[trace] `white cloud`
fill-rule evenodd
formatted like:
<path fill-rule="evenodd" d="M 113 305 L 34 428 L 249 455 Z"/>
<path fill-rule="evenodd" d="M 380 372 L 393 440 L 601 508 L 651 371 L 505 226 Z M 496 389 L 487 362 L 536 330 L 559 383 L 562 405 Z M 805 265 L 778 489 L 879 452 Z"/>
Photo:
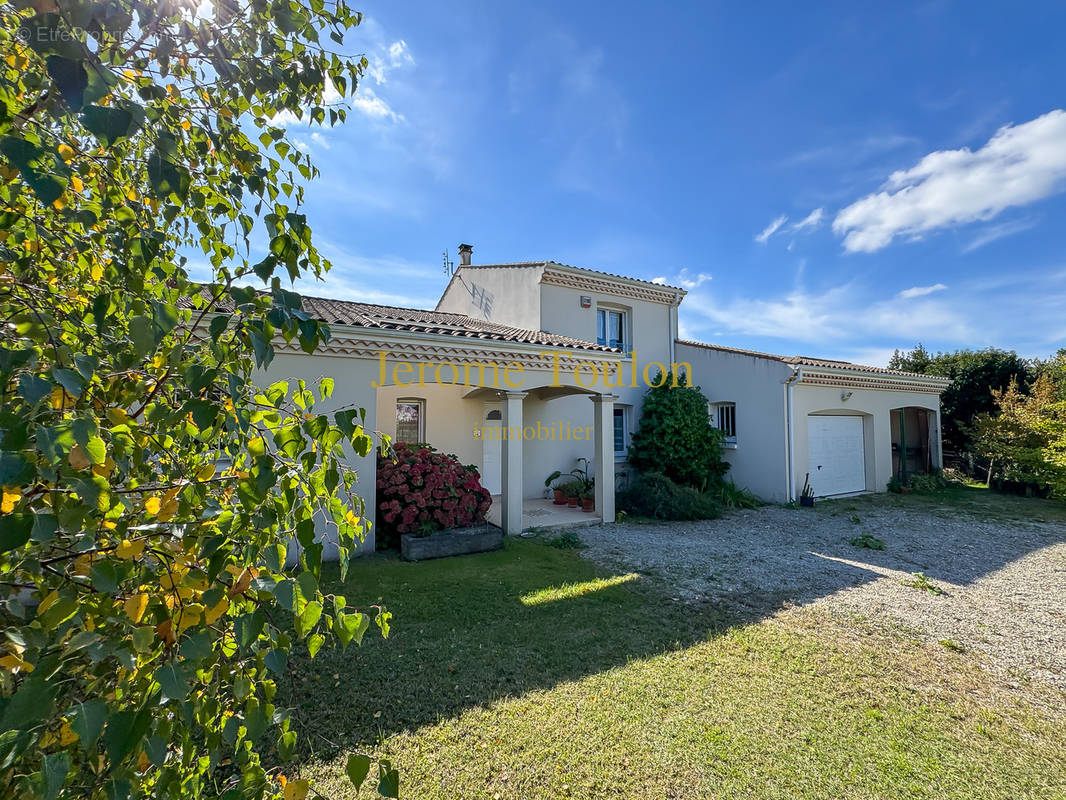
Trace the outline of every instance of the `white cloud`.
<path fill-rule="evenodd" d="M 680 287 L 690 291 L 700 286 L 706 282 L 712 280 L 712 276 L 705 273 L 699 273 L 694 276 L 690 275 L 687 268 L 683 268 L 676 276 L 669 278 L 665 276 L 654 277 L 651 282 L 662 285 L 667 285 Z"/>
<path fill-rule="evenodd" d="M 788 219 L 787 215 L 782 214 L 769 223 L 763 231 L 754 237 L 755 241 L 761 244 L 765 244 L 767 240 L 785 224 Z"/>
<path fill-rule="evenodd" d="M 824 216 L 824 209 L 820 207 L 815 209 L 806 217 L 802 220 L 792 225 L 789 230 L 793 232 L 798 232 L 808 228 L 814 228 L 821 224 Z"/>
<path fill-rule="evenodd" d="M 396 113 L 383 98 L 379 97 L 370 87 L 360 87 L 350 101 L 352 108 L 372 117 L 382 119 L 389 119 L 393 121 L 404 121 L 403 115 Z"/>
<path fill-rule="evenodd" d="M 1040 220 L 1035 217 L 1028 218 L 1005 222 L 988 226 L 981 231 L 967 244 L 962 249 L 962 254 L 967 254 L 995 241 L 1033 228 Z"/>
<path fill-rule="evenodd" d="M 369 64 L 365 71 L 366 76 L 373 80 L 378 86 L 387 83 L 389 73 L 399 68 L 410 65 L 415 63 L 405 40 L 398 40 L 380 48 L 378 52 L 368 56 Z"/>
<path fill-rule="evenodd" d="M 925 296 L 936 292 L 945 290 L 949 287 L 942 283 L 928 286 L 915 286 L 902 291 L 898 295 L 899 298 L 906 299 Z"/>
<path fill-rule="evenodd" d="M 975 152 L 968 148 L 930 153 L 911 169 L 894 172 L 879 192 L 866 196 L 839 212 L 833 223 L 834 232 L 844 237 L 844 249 L 850 252 L 873 252 L 886 246 L 897 236 L 917 238 L 933 230 L 991 219 L 1009 207 L 1028 205 L 1063 190 L 1066 186 L 1066 111 L 1057 109 L 1021 125 L 1001 127 L 985 145 Z"/>

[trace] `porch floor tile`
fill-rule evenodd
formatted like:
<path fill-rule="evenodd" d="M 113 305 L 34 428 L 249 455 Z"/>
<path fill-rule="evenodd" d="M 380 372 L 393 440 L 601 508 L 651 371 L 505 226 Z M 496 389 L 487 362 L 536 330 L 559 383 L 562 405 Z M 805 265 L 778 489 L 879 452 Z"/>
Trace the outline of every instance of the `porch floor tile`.
<path fill-rule="evenodd" d="M 566 506 L 556 506 L 551 500 L 537 498 L 523 500 L 523 529 L 561 527 L 602 522 L 598 511 L 584 512 L 579 508 L 570 508 Z M 486 521 L 501 527 L 502 515 L 501 497 L 494 494 L 492 505 L 486 514 Z"/>

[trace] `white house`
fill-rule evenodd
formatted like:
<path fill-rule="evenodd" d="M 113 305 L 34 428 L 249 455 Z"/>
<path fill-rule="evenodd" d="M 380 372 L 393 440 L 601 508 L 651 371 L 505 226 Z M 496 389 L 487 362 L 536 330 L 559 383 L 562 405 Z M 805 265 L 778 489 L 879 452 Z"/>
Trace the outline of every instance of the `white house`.
<path fill-rule="evenodd" d="M 489 265 L 472 265 L 470 245 L 460 246 L 461 260 L 434 311 L 304 297 L 304 309 L 331 325 L 332 341 L 312 356 L 281 346 L 266 379 L 334 377 L 333 405 L 364 407 L 367 427 L 403 441 L 426 442 L 477 467 L 500 509 L 501 526 L 510 534 L 523 528 L 523 502 L 543 497 L 545 478 L 555 470 L 568 471 L 586 458 L 595 477 L 595 514 L 608 523 L 615 519 L 614 495 L 644 394 L 651 383 L 688 373 L 711 401 L 712 421 L 725 431 L 732 480 L 768 501 L 797 498 L 807 473 L 816 496 L 882 490 L 899 470 L 923 471 L 940 465 L 939 394 L 946 384 L 942 379 L 818 359 L 777 356 L 678 340 L 677 315 L 684 289 L 548 261 Z M 351 456 L 367 499 L 367 516 L 374 521 L 375 458 Z"/>

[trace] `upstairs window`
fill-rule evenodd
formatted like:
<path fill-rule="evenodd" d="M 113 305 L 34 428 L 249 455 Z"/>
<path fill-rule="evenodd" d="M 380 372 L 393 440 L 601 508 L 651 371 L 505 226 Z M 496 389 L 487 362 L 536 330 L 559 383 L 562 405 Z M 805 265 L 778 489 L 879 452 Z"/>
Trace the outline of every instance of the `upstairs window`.
<path fill-rule="evenodd" d="M 396 430 L 395 441 L 410 444 L 425 442 L 424 418 L 425 414 L 425 401 L 420 399 L 403 399 L 396 402 Z"/>
<path fill-rule="evenodd" d="M 722 431 L 724 436 L 725 442 L 729 444 L 735 444 L 737 440 L 736 433 L 736 412 L 735 403 L 730 402 L 726 403 L 717 403 L 712 406 L 712 421 L 718 429 Z"/>
<path fill-rule="evenodd" d="M 626 329 L 627 323 L 626 312 L 601 308 L 597 310 L 597 344 L 626 350 Z"/>

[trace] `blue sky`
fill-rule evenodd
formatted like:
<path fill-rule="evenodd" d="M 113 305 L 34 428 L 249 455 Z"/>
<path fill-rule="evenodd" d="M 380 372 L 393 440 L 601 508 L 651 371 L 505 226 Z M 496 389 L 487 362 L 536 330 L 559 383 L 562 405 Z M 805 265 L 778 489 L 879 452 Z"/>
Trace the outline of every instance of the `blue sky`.
<path fill-rule="evenodd" d="M 657 7 L 644 4 L 371 2 L 353 43 L 372 60 L 346 125 L 335 129 L 289 129 L 322 168 L 322 178 L 309 188 L 307 210 L 320 248 L 335 264 L 325 285 L 300 285 L 307 293 L 432 308 L 445 283 L 440 252 L 470 241 L 476 263 L 545 259 L 683 285 L 691 291 L 681 308 L 682 333 L 690 338 L 757 349 L 884 363 L 893 349 L 921 341 L 934 350 L 996 345 L 1042 356 L 1066 345 L 1066 52 L 1066 3 L 1032 3 L 1010 12 L 1000 3 L 944 2 L 910 4 L 704 2 Z"/>

